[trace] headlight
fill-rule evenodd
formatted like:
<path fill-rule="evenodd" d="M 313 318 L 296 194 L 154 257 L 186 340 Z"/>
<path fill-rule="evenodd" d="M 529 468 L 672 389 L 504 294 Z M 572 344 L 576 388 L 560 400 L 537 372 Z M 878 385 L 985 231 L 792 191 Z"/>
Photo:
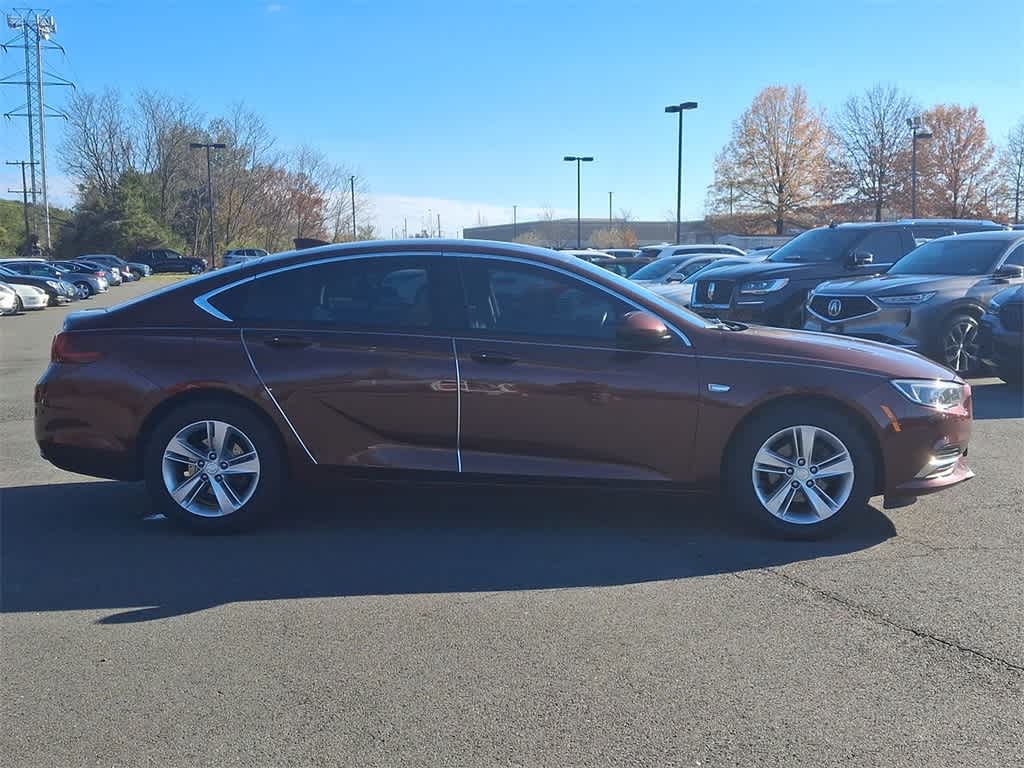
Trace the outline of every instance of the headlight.
<path fill-rule="evenodd" d="M 739 292 L 743 294 L 763 294 L 778 291 L 790 282 L 788 278 L 780 278 L 779 279 L 752 281 L 741 284 Z"/>
<path fill-rule="evenodd" d="M 56 281 L 50 280 L 45 280 L 46 284 L 55 291 L 62 292 L 61 284 Z"/>
<path fill-rule="evenodd" d="M 922 380 L 911 379 L 907 380 L 894 380 L 890 383 L 908 399 L 920 405 L 942 411 L 961 405 L 965 400 L 967 389 L 964 385 L 952 382 L 933 380 Z"/>
<path fill-rule="evenodd" d="M 923 303 L 929 300 L 934 296 L 936 292 L 932 292 L 885 296 L 880 296 L 876 297 L 879 302 L 892 305 L 914 305 Z"/>

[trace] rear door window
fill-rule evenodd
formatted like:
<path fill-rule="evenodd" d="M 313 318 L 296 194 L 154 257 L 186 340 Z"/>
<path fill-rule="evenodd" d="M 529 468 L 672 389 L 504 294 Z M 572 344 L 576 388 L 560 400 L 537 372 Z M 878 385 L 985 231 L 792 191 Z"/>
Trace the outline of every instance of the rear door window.
<path fill-rule="evenodd" d="M 366 259 L 348 259 L 285 270 L 244 283 L 212 298 L 209 303 L 238 323 L 253 326 L 350 330 L 371 329 L 389 331 L 428 331 L 442 326 L 444 311 L 438 300 L 433 268 L 426 258 L 379 257 Z"/>

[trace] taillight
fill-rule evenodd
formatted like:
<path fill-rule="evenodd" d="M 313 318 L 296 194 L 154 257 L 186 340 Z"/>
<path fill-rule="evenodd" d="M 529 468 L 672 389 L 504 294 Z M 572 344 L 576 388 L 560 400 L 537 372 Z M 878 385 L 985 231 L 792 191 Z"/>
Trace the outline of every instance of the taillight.
<path fill-rule="evenodd" d="M 88 349 L 82 334 L 78 334 L 64 331 L 57 334 L 53 339 L 51 347 L 51 363 L 79 364 L 95 362 L 103 356 L 101 352 L 94 349 Z"/>
<path fill-rule="evenodd" d="M 102 277 L 104 276 L 104 272 L 100 271 L 93 272 L 95 277 Z"/>

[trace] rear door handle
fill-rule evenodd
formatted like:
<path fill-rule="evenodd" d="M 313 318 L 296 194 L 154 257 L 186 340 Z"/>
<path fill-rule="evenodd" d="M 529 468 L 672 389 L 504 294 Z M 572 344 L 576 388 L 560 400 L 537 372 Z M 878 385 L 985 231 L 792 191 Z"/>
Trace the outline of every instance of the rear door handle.
<path fill-rule="evenodd" d="M 517 362 L 517 358 L 502 354 L 493 352 L 482 351 L 470 355 L 471 359 L 479 363 L 498 365 L 508 365 Z"/>
<path fill-rule="evenodd" d="M 266 345 L 277 348 L 303 348 L 311 346 L 312 342 L 308 340 L 295 336 L 274 336 L 265 341 Z"/>

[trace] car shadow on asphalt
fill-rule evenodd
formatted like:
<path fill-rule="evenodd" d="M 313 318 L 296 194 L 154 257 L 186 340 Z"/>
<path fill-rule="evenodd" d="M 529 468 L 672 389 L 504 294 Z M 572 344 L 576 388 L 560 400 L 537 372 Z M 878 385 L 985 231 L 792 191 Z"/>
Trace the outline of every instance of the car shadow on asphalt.
<path fill-rule="evenodd" d="M 832 541 L 804 542 L 770 539 L 739 524 L 713 499 L 666 492 L 418 486 L 359 486 L 289 504 L 289 514 L 265 529 L 237 536 L 198 536 L 178 531 L 167 519 L 144 520 L 151 507 L 139 483 L 86 482 L 3 489 L 0 540 L 2 563 L 1 611 L 115 610 L 98 623 L 111 624 L 156 620 L 241 601 L 348 596 L 522 590 L 619 585 L 751 570 L 870 548 L 896 534 L 890 519 L 869 506 L 854 527 Z"/>
<path fill-rule="evenodd" d="M 1024 418 L 1024 393 L 1020 389 L 1016 389 L 1000 381 L 971 382 L 974 416 L 975 420 L 1008 419 L 1015 419 Z"/>

